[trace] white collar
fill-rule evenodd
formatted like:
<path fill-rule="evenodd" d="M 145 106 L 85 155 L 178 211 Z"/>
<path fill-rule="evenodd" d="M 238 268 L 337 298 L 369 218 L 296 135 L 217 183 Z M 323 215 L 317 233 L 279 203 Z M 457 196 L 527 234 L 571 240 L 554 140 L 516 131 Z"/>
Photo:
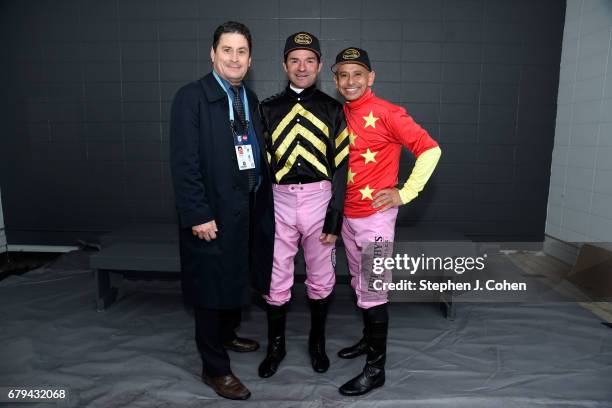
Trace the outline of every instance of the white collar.
<path fill-rule="evenodd" d="M 304 89 L 295 87 L 291 84 L 289 86 L 291 90 L 293 90 L 295 93 L 300 94 L 303 90 L 304 92 Z"/>

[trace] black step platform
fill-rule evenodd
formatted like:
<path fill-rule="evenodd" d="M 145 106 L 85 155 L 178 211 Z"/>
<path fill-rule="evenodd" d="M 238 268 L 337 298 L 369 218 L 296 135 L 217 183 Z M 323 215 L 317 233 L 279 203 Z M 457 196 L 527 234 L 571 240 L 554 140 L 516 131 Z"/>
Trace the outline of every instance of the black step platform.
<path fill-rule="evenodd" d="M 180 279 L 180 263 L 177 225 L 170 223 L 166 224 L 130 224 L 100 237 L 101 250 L 89 257 L 89 267 L 95 271 L 96 297 L 97 311 L 104 311 L 116 300 L 117 290 L 111 283 L 111 273 L 133 280 Z M 417 227 L 398 227 L 396 231 L 396 242 L 405 241 L 466 241 L 466 236 L 447 230 Z M 336 277 L 337 284 L 350 284 L 350 275 L 348 271 L 346 256 L 340 239 L 337 246 Z M 452 293 L 443 293 L 440 298 L 440 306 L 445 316 L 450 320 L 454 319 L 454 309 L 452 301 Z M 300 250 L 295 259 L 295 282 L 304 282 L 306 277 L 304 260 Z"/>
<path fill-rule="evenodd" d="M 90 256 L 89 261 L 90 266 L 95 272 L 97 310 L 102 311 L 109 307 L 116 299 L 117 289 L 112 287 L 110 277 L 111 273 L 121 274 L 125 278 L 145 280 L 156 279 L 180 279 L 180 262 L 178 242 L 178 227 L 174 224 L 130 224 L 100 237 L 101 251 Z"/>

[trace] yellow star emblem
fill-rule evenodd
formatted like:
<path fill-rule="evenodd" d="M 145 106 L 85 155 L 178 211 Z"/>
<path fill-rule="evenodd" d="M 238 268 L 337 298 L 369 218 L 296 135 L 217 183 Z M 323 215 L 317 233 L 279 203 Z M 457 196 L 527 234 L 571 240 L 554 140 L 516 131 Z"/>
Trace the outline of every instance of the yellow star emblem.
<path fill-rule="evenodd" d="M 363 189 L 361 189 L 359 190 L 362 195 L 362 200 L 368 198 L 372 200 L 373 200 L 373 198 L 372 194 L 375 190 L 369 188 L 369 185 L 365 185 L 367 186 Z"/>
<path fill-rule="evenodd" d="M 365 164 L 369 163 L 370 162 L 376 162 L 376 161 L 375 157 L 378 152 L 371 152 L 369 148 L 368 148 L 365 154 L 360 154 L 365 160 Z"/>
<path fill-rule="evenodd" d="M 356 146 L 355 145 L 355 141 L 357 137 L 357 135 L 352 133 L 349 133 L 349 137 L 350 145 Z"/>
<path fill-rule="evenodd" d="M 364 129 L 368 127 L 369 126 L 375 128 L 375 123 L 379 118 L 373 116 L 373 112 L 371 110 L 368 116 L 364 116 L 363 118 L 366 122 L 364 126 Z"/>
<path fill-rule="evenodd" d="M 351 183 L 350 182 L 354 183 L 354 177 L 355 177 L 357 173 L 353 173 L 351 168 L 349 167 L 347 175 L 347 184 Z"/>

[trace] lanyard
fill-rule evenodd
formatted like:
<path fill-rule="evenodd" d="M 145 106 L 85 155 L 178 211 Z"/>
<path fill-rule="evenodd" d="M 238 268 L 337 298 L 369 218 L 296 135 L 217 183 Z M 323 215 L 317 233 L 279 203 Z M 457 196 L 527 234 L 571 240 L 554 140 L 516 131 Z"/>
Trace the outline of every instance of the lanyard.
<path fill-rule="evenodd" d="M 229 119 L 231 124 L 235 123 L 234 122 L 233 99 L 231 95 L 231 92 L 229 88 L 225 86 L 223 82 L 216 72 L 213 69 L 213 74 L 215 78 L 219 84 L 225 91 L 228 98 L 229 107 L 228 112 L 229 110 Z M 240 96 L 243 101 L 243 105 L 245 110 L 245 116 L 247 127 L 250 120 L 249 111 L 248 99 L 246 97 L 246 93 L 243 87 L 242 88 L 241 96 Z"/>

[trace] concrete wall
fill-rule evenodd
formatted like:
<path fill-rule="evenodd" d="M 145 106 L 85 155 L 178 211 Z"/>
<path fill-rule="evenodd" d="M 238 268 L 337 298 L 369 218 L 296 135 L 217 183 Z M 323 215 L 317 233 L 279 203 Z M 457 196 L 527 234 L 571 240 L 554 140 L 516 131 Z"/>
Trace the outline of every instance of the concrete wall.
<path fill-rule="evenodd" d="M 0 253 L 6 252 L 7 247 L 6 246 L 7 243 L 6 240 L 3 212 L 2 207 L 2 199 L 1 190 L 0 193 Z"/>
<path fill-rule="evenodd" d="M 558 240 L 569 242 L 612 242 L 612 66 L 611 55 L 612 23 L 612 0 L 568 0 L 562 50 L 556 125 L 546 226 L 545 233 Z"/>
<path fill-rule="evenodd" d="M 410 227 L 419 224 L 453 229 L 478 240 L 542 240 L 544 236 L 565 6 L 564 0 L 331 0 L 308 2 L 297 0 L 132 0 L 110 1 L 88 0 L 7 0 L 0 2 L 0 38 L 6 46 L 0 56 L 0 158 L 0 185 L 5 196 L 4 209 L 9 244 L 73 244 L 130 222 L 173 222 L 175 213 L 168 167 L 169 108 L 176 89 L 210 71 L 209 52 L 214 28 L 229 18 L 247 23 L 253 34 L 253 67 L 247 80 L 263 100 L 287 84 L 280 58 L 286 35 L 305 29 L 320 37 L 325 67 L 321 75 L 321 88 L 335 96 L 329 68 L 337 52 L 350 44 L 368 49 L 376 73 L 375 94 L 401 105 L 441 143 L 444 158 L 420 198 L 400 210 L 397 226 Z M 405 153 L 400 169 L 400 181 L 406 179 L 414 161 Z"/>
<path fill-rule="evenodd" d="M 4 232 L 4 215 L 2 211 L 2 191 L 0 191 L 0 254 L 4 252 L 6 252 L 6 235 Z"/>

